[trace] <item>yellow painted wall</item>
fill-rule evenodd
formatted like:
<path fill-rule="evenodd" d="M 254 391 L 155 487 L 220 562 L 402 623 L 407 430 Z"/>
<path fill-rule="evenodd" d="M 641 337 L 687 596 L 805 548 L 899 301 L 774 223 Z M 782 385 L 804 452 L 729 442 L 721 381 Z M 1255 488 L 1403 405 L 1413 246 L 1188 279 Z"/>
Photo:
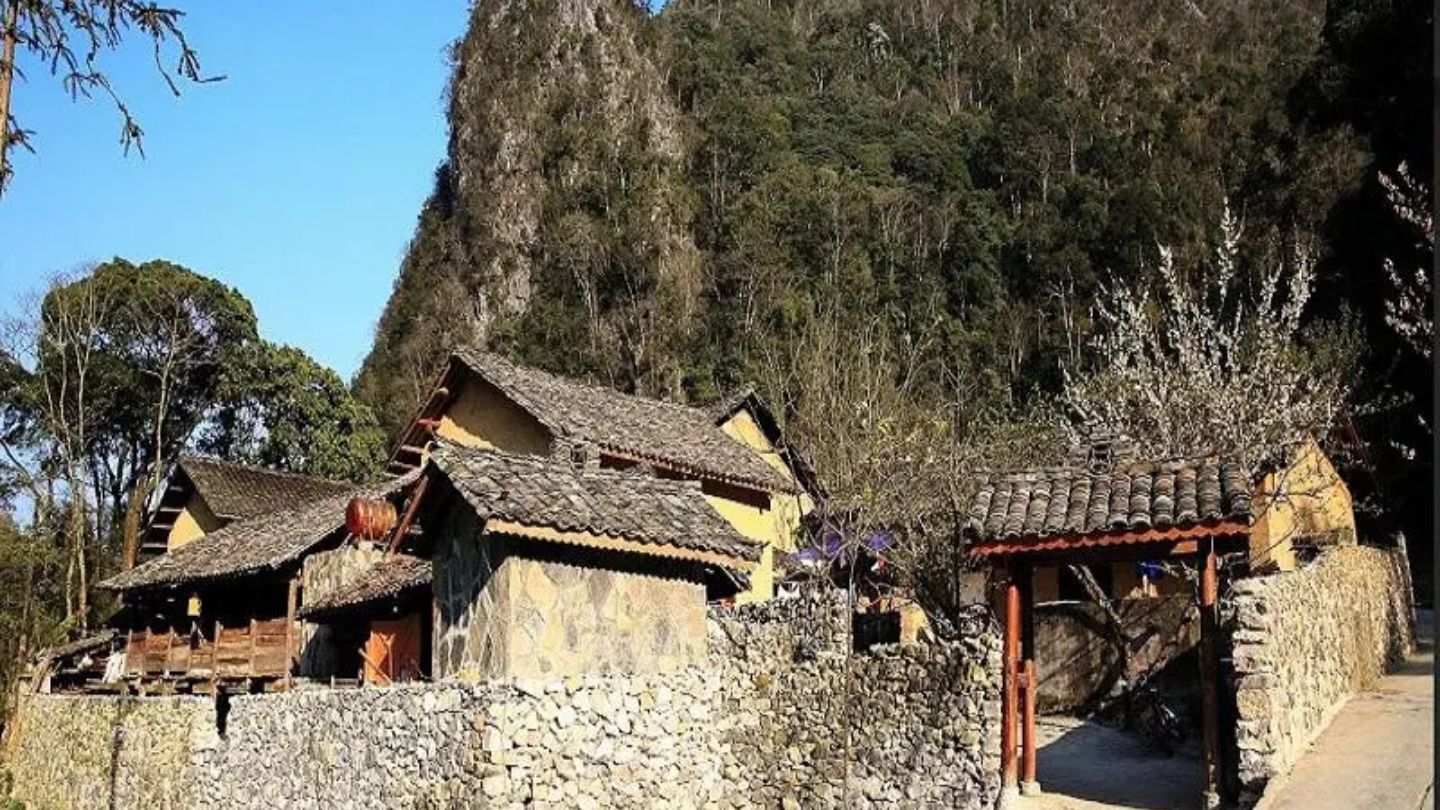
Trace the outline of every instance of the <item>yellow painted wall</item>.
<path fill-rule="evenodd" d="M 796 550 L 795 540 L 802 518 L 814 508 L 813 500 L 801 488 L 788 466 L 748 411 L 742 409 L 720 426 L 723 432 L 751 448 L 795 485 L 799 493 L 771 493 L 769 508 L 761 508 L 713 494 L 706 494 L 707 500 L 739 533 L 765 544 L 760 563 L 751 575 L 751 587 L 736 596 L 736 603 L 764 601 L 773 597 L 775 576 L 774 556 L 777 550 L 788 553 Z"/>
<path fill-rule="evenodd" d="M 1297 450 L 1293 460 L 1287 467 L 1264 477 L 1251 504 L 1257 518 L 1250 531 L 1251 570 L 1269 569 L 1292 570 L 1296 563 L 1292 542 L 1295 538 L 1337 533 L 1339 542 L 1349 544 L 1356 540 L 1352 497 L 1347 487 L 1328 458 L 1312 439 L 1307 439 Z"/>
<path fill-rule="evenodd" d="M 223 525 L 223 521 L 215 515 L 198 493 L 194 493 L 179 514 L 167 536 L 167 550 L 173 550 L 217 529 Z"/>
<path fill-rule="evenodd" d="M 485 382 L 472 377 L 467 379 L 441 416 L 435 433 L 442 438 L 463 446 L 490 448 L 521 454 L 550 455 L 551 437 L 549 431 L 523 409 Z"/>

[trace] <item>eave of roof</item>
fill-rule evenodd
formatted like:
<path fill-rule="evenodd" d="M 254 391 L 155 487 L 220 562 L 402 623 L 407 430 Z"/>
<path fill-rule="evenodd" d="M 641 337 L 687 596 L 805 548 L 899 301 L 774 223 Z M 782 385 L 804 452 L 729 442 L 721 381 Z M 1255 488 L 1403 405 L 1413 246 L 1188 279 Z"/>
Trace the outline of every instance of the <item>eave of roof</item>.
<path fill-rule="evenodd" d="M 667 480 L 629 471 L 581 469 L 550 459 L 456 446 L 441 442 L 431 456 L 431 464 L 486 523 L 487 530 L 552 541 L 704 562 L 747 571 L 760 559 L 761 546 L 738 532 L 707 502 L 697 483 Z"/>
<path fill-rule="evenodd" d="M 1059 537 L 1078 538 L 1184 528 L 1198 524 L 1239 521 L 1247 524 L 1251 519 L 1251 477 L 1236 463 L 1211 456 L 1118 464 L 1111 472 L 1096 473 L 1071 467 L 1047 468 L 982 476 L 963 528 L 964 535 L 973 545 L 1001 540 L 1034 542 Z"/>
<path fill-rule="evenodd" d="M 297 615 L 301 618 L 311 618 L 368 607 L 430 585 L 432 580 L 432 564 L 430 560 L 406 555 L 397 555 L 378 562 L 351 582 L 316 600 L 302 605 Z"/>
<path fill-rule="evenodd" d="M 387 497 L 413 482 L 419 474 L 413 473 L 370 487 L 354 486 L 343 494 L 313 500 L 252 518 L 239 520 L 104 581 L 98 587 L 118 591 L 168 587 L 248 575 L 267 570 L 274 570 L 293 562 L 324 540 L 343 529 L 345 508 L 353 497 Z"/>

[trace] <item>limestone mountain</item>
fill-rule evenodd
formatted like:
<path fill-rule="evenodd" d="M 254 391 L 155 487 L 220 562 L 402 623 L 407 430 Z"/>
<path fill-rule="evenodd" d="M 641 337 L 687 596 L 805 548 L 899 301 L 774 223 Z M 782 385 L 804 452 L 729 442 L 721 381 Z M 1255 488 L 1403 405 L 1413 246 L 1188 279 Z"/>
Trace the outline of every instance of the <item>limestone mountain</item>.
<path fill-rule="evenodd" d="M 923 385 L 970 408 L 1009 407 L 1058 390 L 1063 369 L 1082 373 L 1106 361 L 1089 350 L 1097 293 L 1108 280 L 1154 287 L 1161 244 L 1173 248 L 1175 265 L 1211 273 L 1226 205 L 1245 225 L 1236 283 L 1252 284 L 1297 242 L 1317 247 L 1319 288 L 1309 315 L 1318 336 L 1360 326 L 1370 355 L 1361 389 L 1429 409 L 1429 359 L 1389 360 L 1404 350 L 1385 321 L 1383 261 L 1426 267 L 1376 178 L 1406 162 L 1413 177 L 1432 176 L 1424 85 L 1430 8 L 1424 2 L 1355 0 L 671 0 L 656 14 L 628 0 L 476 0 L 467 31 L 454 48 L 449 148 L 355 386 L 393 433 L 427 390 L 449 346 L 477 342 L 532 365 L 642 393 L 701 402 L 750 381 L 770 397 L 793 381 L 796 347 L 850 341 L 924 355 Z M 1375 491 L 1400 492 L 1417 477 L 1397 447 L 1429 447 L 1423 421 L 1378 415 L 1359 425 L 1377 473 Z M 1414 536 L 1428 536 L 1428 502 L 1416 492 Z"/>
<path fill-rule="evenodd" d="M 449 150 L 377 330 L 376 342 L 359 375 L 356 388 L 395 424 L 427 389 L 448 347 L 466 343 L 515 342 L 556 347 L 547 365 L 575 372 L 604 370 L 615 383 L 654 389 L 675 386 L 676 367 L 658 348 L 685 337 L 699 291 L 699 257 L 689 233 L 693 207 L 683 184 L 684 149 L 680 116 L 643 41 L 644 13 L 624 0 L 507 0 L 476 3 L 466 35 L 453 46 L 454 73 L 449 88 Z"/>

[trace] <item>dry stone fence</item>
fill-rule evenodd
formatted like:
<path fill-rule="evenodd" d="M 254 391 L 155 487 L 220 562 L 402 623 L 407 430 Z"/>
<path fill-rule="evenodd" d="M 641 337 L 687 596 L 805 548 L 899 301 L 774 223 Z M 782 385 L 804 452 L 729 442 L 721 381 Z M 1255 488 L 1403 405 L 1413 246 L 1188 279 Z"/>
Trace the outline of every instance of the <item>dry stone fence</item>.
<path fill-rule="evenodd" d="M 999 641 L 984 629 L 954 643 L 882 648 L 847 656 L 846 609 L 840 600 L 815 597 L 711 612 L 708 622 L 710 653 L 705 665 L 664 674 L 589 676 L 550 681 L 507 680 L 351 689 L 311 688 L 232 698 L 221 730 L 213 701 L 202 697 L 136 698 L 36 695 L 24 698 L 5 763 L 14 780 L 13 795 L 33 808 L 298 808 L 645 807 L 784 808 L 821 806 L 985 808 L 998 796 Z"/>
<path fill-rule="evenodd" d="M 1246 802 L 1257 798 L 1269 780 L 1286 772 L 1325 727 L 1348 696 L 1372 687 L 1388 666 L 1414 648 L 1413 608 L 1407 565 L 1403 553 L 1364 546 L 1347 546 L 1328 551 L 1312 564 L 1298 570 L 1235 582 L 1230 606 L 1233 611 L 1233 657 L 1236 674 L 1238 773 Z"/>

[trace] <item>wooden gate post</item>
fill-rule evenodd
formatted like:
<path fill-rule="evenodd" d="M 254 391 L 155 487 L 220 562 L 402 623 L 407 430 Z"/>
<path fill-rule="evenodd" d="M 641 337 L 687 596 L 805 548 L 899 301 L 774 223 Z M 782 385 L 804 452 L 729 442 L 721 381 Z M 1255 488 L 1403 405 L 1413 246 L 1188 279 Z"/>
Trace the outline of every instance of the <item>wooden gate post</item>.
<path fill-rule="evenodd" d="M 1036 701 L 1035 631 L 1033 575 L 1034 569 L 1033 565 L 1026 563 L 1019 568 L 1020 578 L 1020 679 L 1024 689 L 1021 705 L 1023 723 L 1020 786 L 1022 795 L 1031 796 L 1041 793 L 1037 776 Z"/>
<path fill-rule="evenodd" d="M 1013 566 L 1003 570 L 1006 577 L 1003 602 L 1003 673 L 1001 751 L 1002 793 L 1000 799 L 1002 807 L 1012 803 L 1018 798 L 1018 775 L 1016 750 L 1018 726 L 1018 684 L 1020 651 L 1019 647 L 1021 603 L 1017 572 Z"/>
<path fill-rule="evenodd" d="M 1199 604 L 1201 619 L 1201 661 L 1203 764 L 1204 780 L 1202 806 L 1208 810 L 1220 807 L 1219 703 L 1218 696 L 1219 661 L 1218 650 L 1218 565 L 1213 536 L 1202 540 L 1200 565 Z"/>

